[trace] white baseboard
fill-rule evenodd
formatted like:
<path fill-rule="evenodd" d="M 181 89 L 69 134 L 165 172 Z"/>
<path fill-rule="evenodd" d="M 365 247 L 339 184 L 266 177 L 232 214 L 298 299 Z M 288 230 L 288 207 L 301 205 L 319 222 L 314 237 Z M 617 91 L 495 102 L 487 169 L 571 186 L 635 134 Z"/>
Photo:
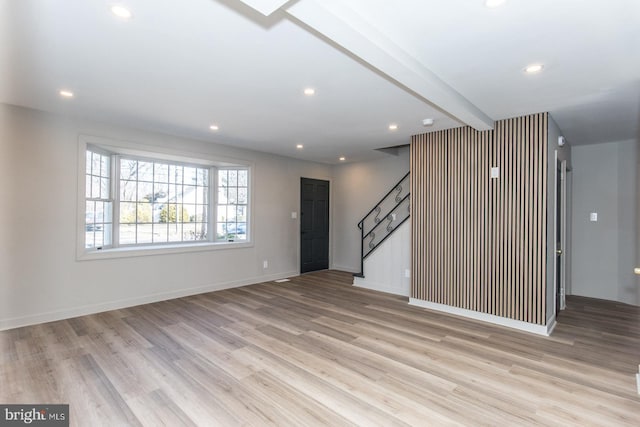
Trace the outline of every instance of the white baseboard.
<path fill-rule="evenodd" d="M 113 310 L 130 307 L 194 295 L 270 281 L 290 277 L 298 276 L 299 272 L 293 271 L 249 278 L 240 280 L 216 283 L 203 286 L 142 296 L 138 297 L 88 305 L 19 317 L 7 319 L 0 319 L 0 331 L 38 324 L 61 320 Z"/>
<path fill-rule="evenodd" d="M 337 270 L 352 273 L 359 273 L 359 271 L 350 266 L 345 266 L 336 264 L 332 264 L 331 267 L 332 270 Z"/>
<path fill-rule="evenodd" d="M 523 331 L 539 335 L 549 336 L 556 324 L 555 319 L 549 325 L 539 325 L 498 316 L 450 306 L 442 304 L 435 303 L 414 298 L 410 298 L 409 304 L 416 306 L 460 316 L 482 321 Z"/>
<path fill-rule="evenodd" d="M 410 293 L 410 288 L 404 293 L 397 289 L 398 288 L 389 287 L 388 284 L 370 281 L 365 278 L 355 277 L 354 278 L 353 286 L 367 289 L 377 291 L 408 297 L 409 297 Z"/>

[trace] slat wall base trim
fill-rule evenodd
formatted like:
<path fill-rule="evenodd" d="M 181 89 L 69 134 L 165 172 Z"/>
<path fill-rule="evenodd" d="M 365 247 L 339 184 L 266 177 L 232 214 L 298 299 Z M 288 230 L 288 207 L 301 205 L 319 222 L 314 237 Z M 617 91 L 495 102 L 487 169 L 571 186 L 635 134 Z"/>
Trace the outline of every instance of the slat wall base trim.
<path fill-rule="evenodd" d="M 557 324 L 554 318 L 548 325 L 539 325 L 476 311 L 464 309 L 414 298 L 409 298 L 409 305 L 415 306 L 454 315 L 481 321 L 527 332 L 538 335 L 549 336 Z"/>

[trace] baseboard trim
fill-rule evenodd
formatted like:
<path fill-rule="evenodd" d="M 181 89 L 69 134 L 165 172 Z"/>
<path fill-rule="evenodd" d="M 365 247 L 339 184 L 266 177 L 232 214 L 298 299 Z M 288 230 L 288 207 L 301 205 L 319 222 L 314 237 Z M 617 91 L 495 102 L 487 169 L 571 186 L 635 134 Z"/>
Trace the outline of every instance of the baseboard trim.
<path fill-rule="evenodd" d="M 354 273 L 354 274 L 359 272 L 351 267 L 341 265 L 333 264 L 331 266 L 332 271 L 333 270 L 337 270 L 345 272 Z"/>
<path fill-rule="evenodd" d="M 390 288 L 386 286 L 382 283 L 375 282 L 356 276 L 354 276 L 353 286 L 357 287 L 391 294 L 400 296 L 409 297 L 410 293 L 410 289 L 405 293 L 400 293 L 394 288 Z"/>
<path fill-rule="evenodd" d="M 291 277 L 298 276 L 300 272 L 292 271 L 232 281 L 216 283 L 203 286 L 172 291 L 113 301 L 105 303 L 91 304 L 79 307 L 59 310 L 26 316 L 7 319 L 0 319 L 0 331 L 61 320 L 113 310 L 125 308 L 194 295 L 227 289 L 239 287 Z"/>
<path fill-rule="evenodd" d="M 557 320 L 556 322 L 555 316 L 546 327 L 547 329 L 547 331 L 546 336 L 550 336 L 553 331 L 557 325 Z"/>
<path fill-rule="evenodd" d="M 549 336 L 556 323 L 554 319 L 549 325 L 539 325 L 498 316 L 474 311 L 418 299 L 414 298 L 409 298 L 409 304 L 411 305 L 468 318 L 511 328 L 543 336 Z"/>

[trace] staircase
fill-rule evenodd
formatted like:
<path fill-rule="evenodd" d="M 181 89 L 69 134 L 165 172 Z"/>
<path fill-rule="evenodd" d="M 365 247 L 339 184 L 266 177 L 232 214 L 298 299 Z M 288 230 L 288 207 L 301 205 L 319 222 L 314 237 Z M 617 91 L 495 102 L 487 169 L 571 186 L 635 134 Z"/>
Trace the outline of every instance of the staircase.
<path fill-rule="evenodd" d="M 360 272 L 353 275 L 357 277 L 364 278 L 364 261 L 371 254 L 405 222 L 410 217 L 410 172 L 408 172 L 362 219 L 358 224 L 358 227 L 361 231 L 361 265 Z"/>

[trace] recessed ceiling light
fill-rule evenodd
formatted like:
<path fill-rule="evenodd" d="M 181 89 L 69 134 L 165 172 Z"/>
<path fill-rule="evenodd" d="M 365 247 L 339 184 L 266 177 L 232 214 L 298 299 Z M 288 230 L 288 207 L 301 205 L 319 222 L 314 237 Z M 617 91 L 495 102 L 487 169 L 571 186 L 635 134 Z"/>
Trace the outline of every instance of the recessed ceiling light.
<path fill-rule="evenodd" d="M 485 6 L 489 8 L 495 8 L 500 6 L 504 4 L 506 0 L 486 0 L 485 2 Z"/>
<path fill-rule="evenodd" d="M 303 147 L 303 145 L 301 144 L 297 144 L 296 147 L 298 149 L 302 149 Z"/>
<path fill-rule="evenodd" d="M 132 15 L 131 11 L 122 5 L 116 4 L 118 5 L 113 5 L 110 10 L 116 16 L 123 19 L 129 19 L 133 16 Z"/>
<path fill-rule="evenodd" d="M 542 64 L 531 64 L 525 68 L 525 72 L 531 74 L 536 73 L 541 71 L 544 67 Z"/>
<path fill-rule="evenodd" d="M 305 88 L 304 90 L 304 94 L 307 96 L 313 96 L 315 93 L 315 89 L 311 88 Z"/>
<path fill-rule="evenodd" d="M 344 157 L 345 156 L 339 158 L 340 161 L 344 161 L 347 159 Z"/>
<path fill-rule="evenodd" d="M 394 131 L 398 129 L 398 125 L 396 124 L 390 124 L 388 127 L 389 130 Z"/>
<path fill-rule="evenodd" d="M 73 92 L 66 90 L 60 90 L 59 93 L 59 95 L 66 98 L 70 98 L 74 97 L 74 96 Z"/>
<path fill-rule="evenodd" d="M 434 119 L 432 118 L 424 118 L 422 122 L 423 126 L 432 126 L 434 123 Z"/>
<path fill-rule="evenodd" d="M 219 126 L 217 125 L 211 125 L 210 128 L 211 130 L 215 131 L 219 130 Z"/>

